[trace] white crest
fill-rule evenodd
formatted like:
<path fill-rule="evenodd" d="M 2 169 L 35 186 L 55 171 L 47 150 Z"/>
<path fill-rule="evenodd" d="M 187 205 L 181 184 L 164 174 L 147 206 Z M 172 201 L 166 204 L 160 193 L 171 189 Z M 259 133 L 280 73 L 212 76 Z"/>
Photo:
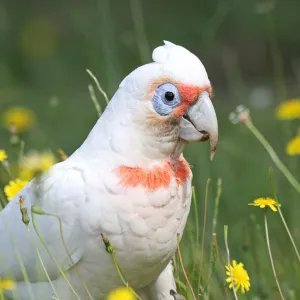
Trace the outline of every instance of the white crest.
<path fill-rule="evenodd" d="M 198 85 L 210 85 L 205 68 L 201 62 L 198 57 L 185 48 L 168 41 L 164 41 L 164 45 L 158 47 L 153 51 L 152 56 L 154 62 L 161 64 L 166 75 L 170 76 L 176 80 Z"/>

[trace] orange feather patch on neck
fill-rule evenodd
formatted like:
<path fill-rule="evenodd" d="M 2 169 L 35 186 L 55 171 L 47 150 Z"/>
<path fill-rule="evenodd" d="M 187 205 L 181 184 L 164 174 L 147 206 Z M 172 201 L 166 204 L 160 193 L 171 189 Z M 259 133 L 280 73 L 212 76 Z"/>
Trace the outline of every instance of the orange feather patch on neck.
<path fill-rule="evenodd" d="M 174 178 L 179 186 L 181 186 L 186 182 L 189 177 L 191 173 L 189 165 L 184 159 L 180 159 L 182 160 L 171 161 L 164 163 L 163 166 L 156 166 L 148 170 L 137 167 L 120 166 L 116 170 L 117 174 L 120 179 L 120 183 L 125 187 L 134 187 L 141 186 L 150 191 L 156 190 L 162 188 L 168 188 L 171 182 L 172 178 Z"/>

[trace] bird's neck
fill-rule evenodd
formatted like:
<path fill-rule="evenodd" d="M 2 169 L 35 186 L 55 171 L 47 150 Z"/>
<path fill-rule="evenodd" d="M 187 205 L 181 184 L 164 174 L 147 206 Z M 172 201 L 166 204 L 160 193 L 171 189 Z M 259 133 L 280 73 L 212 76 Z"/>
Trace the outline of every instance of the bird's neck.
<path fill-rule="evenodd" d="M 79 150 L 87 157 L 100 157 L 105 160 L 112 155 L 121 164 L 129 166 L 146 166 L 161 161 L 169 161 L 178 159 L 184 150 L 185 143 L 178 139 L 178 133 L 176 128 L 171 129 L 167 132 L 155 132 L 155 130 L 150 130 L 145 126 L 135 124 L 129 121 L 112 116 L 105 111 L 101 118 L 100 118 Z"/>

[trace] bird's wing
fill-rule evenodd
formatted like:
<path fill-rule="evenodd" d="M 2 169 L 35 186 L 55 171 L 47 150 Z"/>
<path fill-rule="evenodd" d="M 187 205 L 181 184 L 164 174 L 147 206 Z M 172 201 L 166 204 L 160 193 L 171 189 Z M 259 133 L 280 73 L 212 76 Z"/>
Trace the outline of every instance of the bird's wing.
<path fill-rule="evenodd" d="M 17 195 L 10 202 L 0 214 L 0 277 L 6 275 L 11 276 L 16 280 L 23 280 L 25 268 L 30 281 L 34 282 L 47 279 L 38 255 L 37 248 L 40 254 L 40 257 L 51 279 L 56 278 L 59 274 L 59 270 L 45 248 L 42 244 L 33 227 L 31 216 L 31 205 L 35 205 L 48 213 L 59 217 L 62 222 L 62 231 L 65 242 L 75 264 L 79 261 L 83 252 L 84 238 L 80 220 L 81 212 L 86 200 L 85 191 L 85 183 L 80 169 L 73 166 L 65 162 L 54 166 L 47 174 L 42 175 L 40 179 L 37 178 L 33 180 Z M 35 220 L 38 231 L 44 240 L 50 251 L 65 272 L 72 264 L 66 251 L 63 242 L 58 219 L 56 217 L 47 215 L 35 215 Z M 24 198 L 30 219 L 29 232 L 22 221 L 20 210 L 20 195 Z"/>

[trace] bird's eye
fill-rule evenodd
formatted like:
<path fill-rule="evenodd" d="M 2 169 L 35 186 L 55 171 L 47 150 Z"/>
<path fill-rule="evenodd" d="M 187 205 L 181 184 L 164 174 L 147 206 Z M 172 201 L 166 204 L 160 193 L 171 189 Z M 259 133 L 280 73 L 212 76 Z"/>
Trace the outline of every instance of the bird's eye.
<path fill-rule="evenodd" d="M 173 100 L 175 96 L 173 92 L 169 91 L 168 90 L 165 94 L 165 99 L 168 101 L 172 101 Z"/>
<path fill-rule="evenodd" d="M 152 100 L 153 104 L 153 106 L 156 112 L 161 115 L 164 116 L 171 114 L 175 108 L 181 104 L 181 98 L 178 89 L 174 84 L 170 83 L 164 83 L 156 88 L 155 93 Z"/>

